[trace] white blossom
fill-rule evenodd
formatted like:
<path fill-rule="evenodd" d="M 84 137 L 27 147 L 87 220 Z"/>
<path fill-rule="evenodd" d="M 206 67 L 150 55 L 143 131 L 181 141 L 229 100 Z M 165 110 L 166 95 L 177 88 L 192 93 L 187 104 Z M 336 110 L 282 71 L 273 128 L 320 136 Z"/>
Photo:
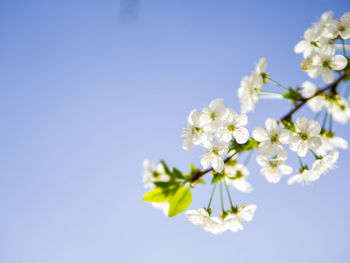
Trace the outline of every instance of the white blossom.
<path fill-rule="evenodd" d="M 341 97 L 339 98 L 338 98 L 336 102 L 332 103 L 327 109 L 329 113 L 333 115 L 334 120 L 338 122 L 343 124 L 347 123 L 350 118 L 350 109 L 349 104 L 346 100 L 345 98 Z"/>
<path fill-rule="evenodd" d="M 215 131 L 220 127 L 223 125 L 224 118 L 227 110 L 223 104 L 223 99 L 219 98 L 217 98 L 210 102 L 209 107 L 203 109 L 200 118 L 200 125 L 203 126 L 204 130 L 207 131 L 211 131 L 209 132 Z"/>
<path fill-rule="evenodd" d="M 193 144 L 197 145 L 200 144 L 201 140 L 200 136 L 201 136 L 202 129 L 200 127 L 200 116 L 197 110 L 193 110 L 190 114 L 187 121 L 187 125 L 185 129 L 184 128 L 183 141 L 183 149 L 189 152 L 192 148 Z"/>
<path fill-rule="evenodd" d="M 304 183 L 309 184 L 314 181 L 318 180 L 320 177 L 320 175 L 314 171 L 312 170 L 305 169 L 293 176 L 289 179 L 287 183 L 290 185 L 297 183 L 306 184 Z"/>
<path fill-rule="evenodd" d="M 151 189 L 155 188 L 154 181 L 169 181 L 170 177 L 166 174 L 162 165 L 160 164 L 157 165 L 153 163 L 146 159 L 143 162 L 143 179 L 144 187 L 147 188 Z M 154 208 L 159 209 L 163 211 L 164 215 L 168 216 L 169 204 L 168 202 L 164 202 L 160 203 L 153 202 L 151 203 Z"/>
<path fill-rule="evenodd" d="M 264 84 L 265 84 L 265 79 L 266 75 L 265 71 L 267 66 L 267 62 L 266 58 L 260 58 L 256 66 L 255 67 L 254 72 L 257 73 L 257 77 L 261 85 Z"/>
<path fill-rule="evenodd" d="M 224 170 L 225 166 L 223 158 L 225 157 L 228 152 L 229 148 L 227 143 L 222 141 L 217 141 L 215 145 L 213 137 L 209 134 L 205 134 L 202 138 L 203 138 L 202 141 L 203 145 L 209 150 L 202 156 L 202 158 L 200 162 L 204 169 L 205 169 L 211 165 L 215 171 L 219 173 L 223 170 Z"/>
<path fill-rule="evenodd" d="M 210 216 L 208 212 L 203 208 L 196 210 L 189 210 L 185 212 L 185 214 L 191 222 L 195 225 L 201 225 L 202 228 L 206 231 L 210 232 L 214 234 L 218 234 L 222 233 L 222 219 L 221 219 L 217 217 Z"/>
<path fill-rule="evenodd" d="M 301 66 L 302 70 L 306 71 L 311 78 L 317 78 L 322 73 L 322 78 L 325 83 L 329 83 L 333 82 L 334 78 L 334 70 L 341 70 L 345 68 L 347 64 L 347 59 L 342 55 L 335 55 L 335 49 L 334 45 L 327 45 L 329 46 L 324 46 L 319 49 L 314 51 L 306 60 L 301 62 Z"/>
<path fill-rule="evenodd" d="M 232 137 L 237 141 L 237 143 L 241 144 L 245 143 L 248 139 L 249 138 L 249 134 L 248 130 L 244 127 L 247 123 L 248 122 L 248 118 L 246 114 L 245 113 L 239 114 L 238 115 L 234 109 L 227 109 L 227 113 L 225 117 L 225 124 L 228 126 L 223 126 L 216 131 L 216 135 L 218 139 L 223 141 L 228 142 L 230 141 Z"/>
<path fill-rule="evenodd" d="M 249 175 L 249 171 L 246 166 L 243 165 L 238 163 L 233 166 L 226 165 L 225 170 L 225 174 L 227 175 L 225 178 L 226 183 L 232 186 L 238 190 L 242 192 L 246 192 L 247 193 L 253 191 L 252 187 L 248 181 L 246 180 Z M 232 177 L 230 178 L 227 177 Z"/>
<path fill-rule="evenodd" d="M 153 189 L 154 187 L 153 181 L 167 181 L 171 178 L 166 174 L 162 165 L 160 164 L 157 165 L 153 163 L 146 159 L 143 162 L 143 183 L 145 188 L 148 188 Z"/>
<path fill-rule="evenodd" d="M 344 13 L 340 19 L 341 20 L 332 20 L 328 22 L 325 28 L 325 36 L 330 39 L 334 39 L 338 37 L 338 34 L 342 39 L 346 39 L 350 38 L 350 12 L 345 12 L 347 13 Z"/>
<path fill-rule="evenodd" d="M 293 170 L 290 166 L 286 165 L 284 160 L 275 158 L 276 159 L 269 159 L 263 155 L 259 155 L 256 159 L 258 164 L 264 168 L 261 168 L 260 172 L 264 175 L 268 182 L 272 183 L 276 183 L 280 181 L 281 177 L 281 175 L 286 175 L 291 174 Z"/>
<path fill-rule="evenodd" d="M 305 117 L 298 117 L 295 124 L 297 134 L 293 133 L 290 142 L 290 149 L 297 152 L 298 156 L 303 157 L 307 154 L 308 149 L 313 150 L 317 150 L 321 145 L 321 141 L 320 136 L 321 127 L 317 121 L 313 120 L 309 120 Z"/>
<path fill-rule="evenodd" d="M 339 152 L 336 150 L 331 151 L 328 155 L 324 156 L 320 159 L 317 159 L 313 164 L 312 169 L 316 174 L 321 175 L 325 173 L 328 173 L 328 171 L 336 168 L 336 162 L 339 156 Z"/>
<path fill-rule="evenodd" d="M 248 76 L 243 77 L 240 84 L 240 88 L 238 90 L 238 94 L 241 104 L 241 112 L 247 112 L 254 111 L 255 105 L 259 99 L 258 94 L 262 85 L 265 81 L 265 77 L 268 75 L 265 72 L 267 64 L 266 58 L 261 58 L 255 68 L 253 72 Z"/>
<path fill-rule="evenodd" d="M 237 213 L 231 213 L 227 215 L 224 219 L 222 223 L 222 231 L 231 230 L 232 232 L 236 232 L 240 230 L 243 230 L 243 225 L 244 221 L 250 222 L 252 219 L 254 215 L 254 213 L 256 209 L 256 205 L 246 204 L 239 206 L 237 210 Z"/>
<path fill-rule="evenodd" d="M 333 150 L 337 148 L 343 149 L 347 149 L 348 147 L 348 142 L 343 138 L 335 136 L 332 136 L 332 137 L 326 134 L 324 134 L 320 136 L 321 141 L 321 145 L 316 151 L 316 153 L 323 156 L 324 155 L 326 155 L 326 153 Z"/>
<path fill-rule="evenodd" d="M 266 130 L 262 127 L 258 126 L 253 132 L 253 138 L 260 143 L 258 148 L 259 152 L 265 156 L 271 156 L 276 153 L 279 158 L 286 159 L 288 155 L 287 152 L 281 144 L 288 144 L 290 136 L 290 131 L 283 129 L 278 131 L 278 126 L 277 121 L 273 118 L 268 118 L 265 122 Z"/>
<path fill-rule="evenodd" d="M 324 41 L 325 42 L 322 34 L 323 30 L 317 25 L 314 26 L 306 30 L 304 34 L 304 39 L 297 43 L 297 44 L 294 48 L 295 53 L 303 53 L 304 58 L 307 59 L 318 47 L 323 45 Z"/>

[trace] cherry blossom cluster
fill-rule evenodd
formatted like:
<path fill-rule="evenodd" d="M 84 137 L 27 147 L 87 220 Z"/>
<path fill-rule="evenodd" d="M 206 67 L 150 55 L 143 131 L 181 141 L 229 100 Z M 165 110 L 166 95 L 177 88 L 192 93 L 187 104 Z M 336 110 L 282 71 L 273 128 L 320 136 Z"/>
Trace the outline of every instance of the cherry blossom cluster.
<path fill-rule="evenodd" d="M 195 109 L 190 112 L 183 133 L 182 149 L 189 151 L 196 145 L 204 148 L 200 160 L 200 168 L 191 164 L 189 173 L 184 173 L 175 168 L 170 169 L 163 160 L 159 165 L 144 160 L 143 184 L 150 191 L 142 198 L 170 217 L 182 213 L 190 206 L 192 199 L 191 190 L 201 184 L 211 183 L 212 189 L 208 205 L 200 209 L 188 210 L 184 213 L 194 225 L 200 225 L 204 230 L 214 234 L 220 234 L 228 230 L 235 232 L 243 229 L 243 224 L 252 220 L 257 206 L 252 204 L 236 204 L 231 200 L 231 189 L 248 194 L 254 189 L 248 179 L 250 175 L 247 165 L 255 149 L 257 152 L 256 162 L 260 167 L 260 173 L 266 178 L 267 182 L 277 184 L 284 176 L 291 175 L 287 180 L 288 185 L 296 184 L 307 185 L 318 180 L 334 168 L 339 157 L 339 149 L 348 149 L 347 140 L 336 135 L 333 126 L 333 121 L 345 124 L 350 118 L 349 96 L 350 86 L 346 87 L 346 82 L 350 80 L 350 66 L 346 50 L 349 46 L 344 41 L 350 38 L 350 12 L 344 13 L 339 20 L 333 19 L 333 12 L 327 12 L 322 15 L 320 20 L 305 31 L 304 38 L 295 47 L 295 52 L 303 54 L 305 60 L 301 62 L 301 68 L 312 78 L 317 78 L 320 74 L 327 86 L 320 88 L 310 81 L 306 81 L 296 88 L 286 87 L 272 79 L 266 71 L 268 61 L 264 58 L 260 59 L 251 74 L 242 78 L 238 92 L 241 109 L 239 113 L 233 109 L 225 107 L 221 98 L 215 99 L 199 112 Z M 255 127 L 251 135 L 245 126 L 249 123 L 247 113 L 253 112 L 260 98 L 276 98 L 291 102 L 293 108 L 279 119 L 270 117 L 265 120 L 264 125 Z M 216 188 L 219 187 L 221 208 L 220 213 L 215 214 L 211 207 Z M 295 116 L 300 108 L 307 104 L 316 115 L 312 118 L 301 116 Z M 289 165 L 289 158 L 294 156 L 300 164 L 294 168 Z M 283 93 L 268 91 L 270 84 L 279 89 Z M 209 182 L 202 179 L 207 173 L 211 177 Z M 339 48 L 344 54 L 338 54 Z M 323 121 L 317 121 L 323 115 Z M 222 192 L 226 192 L 226 199 Z"/>
<path fill-rule="evenodd" d="M 344 13 L 340 19 L 338 20 L 333 19 L 333 12 L 331 11 L 322 15 L 320 20 L 305 31 L 304 35 L 304 39 L 297 44 L 294 49 L 296 53 L 302 53 L 305 59 L 301 64 L 302 69 L 306 71 L 311 78 L 317 78 L 321 73 L 324 83 L 331 83 L 334 79 L 334 70 L 343 70 L 347 64 L 347 60 L 342 54 L 335 55 L 336 51 L 334 40 L 340 37 L 342 40 L 350 38 L 350 12 Z"/>
<path fill-rule="evenodd" d="M 192 149 L 192 145 L 200 145 L 206 148 L 207 152 L 202 156 L 201 163 L 204 169 L 211 165 L 215 171 L 219 173 L 224 170 L 225 166 L 224 161 L 224 157 L 228 154 L 229 148 L 229 142 L 233 139 L 239 144 L 245 144 L 250 136 L 248 130 L 244 127 L 248 121 L 247 115 L 245 113 L 239 114 L 233 109 L 224 107 L 223 100 L 219 98 L 212 101 L 209 106 L 203 109 L 201 115 L 195 110 L 192 111 L 189 116 L 187 122 L 187 126 L 184 130 L 183 149 L 188 151 Z"/>

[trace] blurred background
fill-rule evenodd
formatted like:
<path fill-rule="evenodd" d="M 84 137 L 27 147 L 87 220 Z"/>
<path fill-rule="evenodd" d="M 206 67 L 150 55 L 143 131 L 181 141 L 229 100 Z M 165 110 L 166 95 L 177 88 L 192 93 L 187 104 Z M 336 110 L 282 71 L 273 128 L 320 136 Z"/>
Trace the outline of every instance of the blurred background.
<path fill-rule="evenodd" d="M 309 78 L 298 66 L 303 56 L 294 54 L 293 49 L 305 30 L 326 11 L 333 10 L 337 18 L 350 9 L 349 1 L 312 0 L 308 1 L 157 1 L 153 0 L 93 1 L 86 0 L 34 1 L 0 0 L 0 235 L 0 262 L 11 263 L 170 262 L 350 262 L 350 201 L 349 151 L 341 151 L 337 169 L 310 186 L 286 185 L 287 175 L 277 185 L 268 183 L 260 173 L 253 156 L 249 164 L 254 191 L 249 195 L 232 190 L 231 195 L 236 203 L 252 203 L 258 206 L 254 220 L 244 226 L 244 231 L 214 236 L 191 224 L 183 214 L 170 219 L 141 199 L 146 190 L 142 186 L 142 162 L 145 157 L 157 163 L 162 157 L 172 166 L 187 171 L 191 162 L 198 165 L 202 149 L 195 149 L 189 153 L 182 151 L 181 134 L 189 112 L 207 106 L 212 99 L 222 97 L 227 107 L 240 108 L 237 92 L 241 78 L 250 73 L 261 56 L 268 59 L 267 71 L 272 78 L 286 85 L 296 86 Z M 286 101 L 262 100 L 249 116 L 249 130 L 264 123 L 266 117 L 280 118 L 291 107 Z M 193 190 L 192 210 L 207 205 L 212 190 L 208 184 Z M 350 140 L 349 125 L 334 125 L 338 135 Z M 306 108 L 299 112 L 313 118 L 312 112 Z M 296 167 L 297 161 L 292 157 L 288 163 Z M 215 208 L 220 203 L 217 195 L 213 202 Z M 269 84 L 270 90 L 280 91 Z"/>

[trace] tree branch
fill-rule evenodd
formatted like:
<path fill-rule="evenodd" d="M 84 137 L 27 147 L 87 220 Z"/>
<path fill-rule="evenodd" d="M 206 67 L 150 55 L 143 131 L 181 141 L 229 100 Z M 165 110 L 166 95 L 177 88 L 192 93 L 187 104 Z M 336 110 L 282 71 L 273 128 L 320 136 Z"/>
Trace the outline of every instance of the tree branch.
<path fill-rule="evenodd" d="M 308 98 L 302 98 L 298 104 L 278 121 L 278 123 L 282 123 L 282 122 L 287 120 L 296 112 L 309 101 L 313 98 L 319 95 L 324 93 L 328 90 L 332 89 L 335 92 L 338 85 L 347 75 L 348 74 L 344 74 L 339 77 L 339 78 L 322 89 L 320 89 L 312 96 Z M 210 172 L 214 170 L 213 169 L 212 167 L 202 171 L 199 171 L 192 177 L 191 182 L 194 182 L 200 179 L 201 177 Z M 236 153 L 231 156 L 227 157 L 224 161 L 224 163 L 228 162 Z"/>

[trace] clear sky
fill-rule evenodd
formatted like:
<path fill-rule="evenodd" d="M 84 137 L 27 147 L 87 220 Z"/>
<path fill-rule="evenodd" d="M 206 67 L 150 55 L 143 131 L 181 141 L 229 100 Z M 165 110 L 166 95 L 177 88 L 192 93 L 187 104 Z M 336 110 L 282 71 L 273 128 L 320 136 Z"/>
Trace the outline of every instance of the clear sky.
<path fill-rule="evenodd" d="M 199 164 L 200 149 L 187 154 L 181 148 L 181 132 L 189 112 L 194 108 L 201 109 L 216 97 L 222 97 L 227 106 L 239 109 L 237 90 L 242 77 L 250 73 L 258 59 L 263 56 L 268 60 L 268 71 L 272 77 L 286 85 L 298 85 L 309 77 L 298 67 L 302 57 L 293 53 L 293 47 L 301 38 L 305 29 L 325 11 L 333 10 L 337 18 L 350 9 L 349 1 L 312 0 L 308 1 L 158 1 L 150 0 L 118 1 L 34 0 L 28 1 L 0 0 L 0 234 L 0 263 L 12 263 L 175 262 L 285 262 L 350 263 L 350 200 L 349 151 L 341 151 L 337 170 L 308 187 L 288 186 L 285 178 L 277 185 L 268 183 L 259 172 L 259 168 L 253 158 L 249 165 L 254 192 L 247 194 L 232 191 L 234 200 L 239 203 L 250 202 L 258 206 L 254 220 L 246 224 L 244 231 L 214 236 L 193 225 L 182 215 L 169 219 L 140 199 L 145 192 L 141 181 L 142 161 L 146 157 L 153 161 L 163 158 L 170 164 L 186 171 L 190 162 Z M 287 102 L 265 100 L 258 104 L 255 112 L 249 115 L 249 129 L 262 125 L 266 117 L 279 117 L 290 108 Z M 207 205 L 211 189 L 207 184 L 193 191 L 193 209 Z M 339 135 L 350 141 L 349 126 L 334 125 Z M 304 108 L 303 113 L 312 118 L 310 110 Z"/>

